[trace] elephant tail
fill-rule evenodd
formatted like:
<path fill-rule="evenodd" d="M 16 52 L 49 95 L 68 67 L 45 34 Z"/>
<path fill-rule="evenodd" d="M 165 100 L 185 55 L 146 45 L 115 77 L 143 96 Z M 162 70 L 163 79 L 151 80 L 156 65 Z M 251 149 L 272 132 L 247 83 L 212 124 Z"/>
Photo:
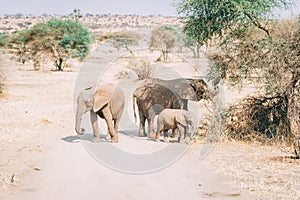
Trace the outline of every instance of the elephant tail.
<path fill-rule="evenodd" d="M 135 105 L 135 100 L 136 98 L 134 94 L 132 100 L 133 98 L 133 111 L 134 115 L 135 123 L 137 122 L 136 112 Z"/>

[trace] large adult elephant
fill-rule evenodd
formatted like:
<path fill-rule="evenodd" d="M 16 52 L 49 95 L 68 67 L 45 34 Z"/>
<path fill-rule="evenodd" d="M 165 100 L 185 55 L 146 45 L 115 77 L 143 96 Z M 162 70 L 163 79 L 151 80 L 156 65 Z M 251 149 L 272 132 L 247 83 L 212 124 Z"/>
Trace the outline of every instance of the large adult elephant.
<path fill-rule="evenodd" d="M 166 80 L 155 78 L 150 79 L 150 81 L 154 83 L 162 85 L 168 88 L 174 92 L 181 100 L 183 104 L 183 108 L 184 110 L 188 110 L 188 100 L 195 101 L 200 101 L 201 99 L 210 100 L 211 98 L 208 86 L 207 85 L 203 79 L 195 79 L 187 78 L 189 79 L 182 78 L 178 79 Z"/>
<path fill-rule="evenodd" d="M 118 142 L 118 127 L 124 108 L 125 100 L 123 91 L 118 87 L 111 83 L 103 83 L 97 86 L 88 88 L 81 92 L 78 97 L 77 100 L 76 118 L 75 127 L 76 132 L 80 135 L 84 134 L 85 131 L 84 128 L 80 128 L 81 124 L 82 115 L 89 111 L 93 130 L 93 142 L 99 142 L 100 138 L 97 121 L 99 116 L 105 120 L 108 128 L 107 139 L 111 139 L 111 142 Z"/>
<path fill-rule="evenodd" d="M 135 100 L 138 107 L 139 117 L 140 121 L 139 130 L 139 136 L 146 136 L 145 131 L 145 121 L 147 118 L 148 124 L 148 137 L 154 138 L 154 121 L 155 115 L 157 115 L 166 108 L 182 109 L 183 105 L 180 99 L 173 91 L 166 87 L 162 85 L 153 83 L 149 83 L 142 86 L 136 89 L 133 94 L 133 107 L 135 120 L 136 120 L 135 105 Z"/>
<path fill-rule="evenodd" d="M 207 84 L 201 79 L 180 79 L 166 80 L 154 78 L 144 85 L 136 89 L 133 94 L 133 100 L 136 99 L 139 112 L 140 121 L 139 130 L 139 136 L 145 136 L 145 121 L 147 118 L 148 124 L 148 136 L 151 137 L 153 136 L 154 130 L 153 120 L 155 116 L 159 114 L 162 110 L 167 108 L 180 109 L 188 110 L 188 100 L 197 101 L 203 99 L 210 100 L 210 93 Z M 172 138 L 176 135 L 176 132 L 173 132 Z M 157 108 L 155 112 L 153 112 L 153 108 Z"/>

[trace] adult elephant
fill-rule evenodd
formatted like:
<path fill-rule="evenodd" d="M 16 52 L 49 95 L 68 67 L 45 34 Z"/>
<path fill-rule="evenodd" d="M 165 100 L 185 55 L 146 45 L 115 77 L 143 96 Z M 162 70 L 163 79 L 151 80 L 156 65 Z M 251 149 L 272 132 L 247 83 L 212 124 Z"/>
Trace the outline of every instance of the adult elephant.
<path fill-rule="evenodd" d="M 123 91 L 118 87 L 111 83 L 103 83 L 97 86 L 88 88 L 81 92 L 78 97 L 77 100 L 76 118 L 75 127 L 76 132 L 80 135 L 84 134 L 85 131 L 84 128 L 80 128 L 81 124 L 82 115 L 89 111 L 93 130 L 93 142 L 100 142 L 100 137 L 98 127 L 98 116 L 104 119 L 107 123 L 108 131 L 106 139 L 111 139 L 111 142 L 118 143 L 118 127 L 124 108 L 125 100 Z"/>
<path fill-rule="evenodd" d="M 162 85 L 168 88 L 174 92 L 181 100 L 183 104 L 183 108 L 184 110 L 188 110 L 188 100 L 195 101 L 200 101 L 201 99 L 210 100 L 211 98 L 209 90 L 207 85 L 203 79 L 195 79 L 187 78 L 189 79 L 182 78 L 178 79 L 166 80 L 155 78 L 150 79 L 150 81 L 154 83 Z"/>
<path fill-rule="evenodd" d="M 188 110 L 188 100 L 197 101 L 203 99 L 210 100 L 210 93 L 207 84 L 201 79 L 183 79 L 185 78 L 178 79 L 166 80 L 154 78 L 149 80 L 146 84 L 136 89 L 133 94 L 133 100 L 136 99 L 139 112 L 140 121 L 139 130 L 139 136 L 145 136 L 145 121 L 147 118 L 148 124 L 148 136 L 153 138 L 154 129 L 153 120 L 155 116 L 159 114 L 162 110 L 167 108 L 180 109 Z M 172 137 L 175 137 L 177 131 L 172 133 Z M 155 112 L 152 111 L 156 108 Z M 136 116 L 134 110 L 134 116 Z"/>
<path fill-rule="evenodd" d="M 155 115 L 157 115 L 163 110 L 167 108 L 182 109 L 183 107 L 182 101 L 178 97 L 173 91 L 166 87 L 162 85 L 153 83 L 149 83 L 142 86 L 136 89 L 133 94 L 133 103 L 134 117 L 136 122 L 135 101 L 138 107 L 139 117 L 140 121 L 139 128 L 139 136 L 146 136 L 145 131 L 145 121 L 147 118 L 148 124 L 148 137 L 154 138 L 154 121 Z"/>

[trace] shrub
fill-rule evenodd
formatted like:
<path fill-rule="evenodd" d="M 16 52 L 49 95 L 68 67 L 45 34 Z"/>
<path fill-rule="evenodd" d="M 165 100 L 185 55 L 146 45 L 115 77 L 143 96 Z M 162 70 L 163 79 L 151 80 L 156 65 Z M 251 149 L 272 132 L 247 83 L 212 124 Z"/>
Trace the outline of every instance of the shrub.
<path fill-rule="evenodd" d="M 0 47 L 5 47 L 7 45 L 7 41 L 8 37 L 6 33 L 0 33 Z"/>
<path fill-rule="evenodd" d="M 279 142 L 283 142 L 290 145 L 294 138 L 294 135 L 290 134 L 290 128 L 288 116 L 288 101 L 286 96 L 278 95 L 277 96 L 265 97 L 267 96 L 253 97 L 249 97 L 243 100 L 237 104 L 233 106 L 227 111 L 226 116 L 225 122 L 223 128 L 223 136 L 233 139 L 247 141 L 258 141 L 262 143 Z"/>
<path fill-rule="evenodd" d="M 149 61 L 145 59 L 139 59 L 141 60 L 132 59 L 127 66 L 117 74 L 116 73 L 116 78 L 120 79 L 125 78 L 130 78 L 132 79 L 136 77 L 139 80 L 150 79 L 152 76 L 153 69 L 150 65 L 150 63 Z M 134 73 L 131 73 L 132 72 Z"/>

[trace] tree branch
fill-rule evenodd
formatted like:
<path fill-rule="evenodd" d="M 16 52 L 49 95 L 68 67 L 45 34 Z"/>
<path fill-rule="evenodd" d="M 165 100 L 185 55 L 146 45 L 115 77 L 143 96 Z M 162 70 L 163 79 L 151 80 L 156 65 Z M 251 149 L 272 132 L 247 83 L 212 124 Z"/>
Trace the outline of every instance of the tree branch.
<path fill-rule="evenodd" d="M 270 35 L 269 30 L 268 30 L 259 23 L 257 19 L 249 14 L 250 13 L 245 12 L 244 13 L 251 21 L 256 27 L 266 32 L 268 36 Z"/>

